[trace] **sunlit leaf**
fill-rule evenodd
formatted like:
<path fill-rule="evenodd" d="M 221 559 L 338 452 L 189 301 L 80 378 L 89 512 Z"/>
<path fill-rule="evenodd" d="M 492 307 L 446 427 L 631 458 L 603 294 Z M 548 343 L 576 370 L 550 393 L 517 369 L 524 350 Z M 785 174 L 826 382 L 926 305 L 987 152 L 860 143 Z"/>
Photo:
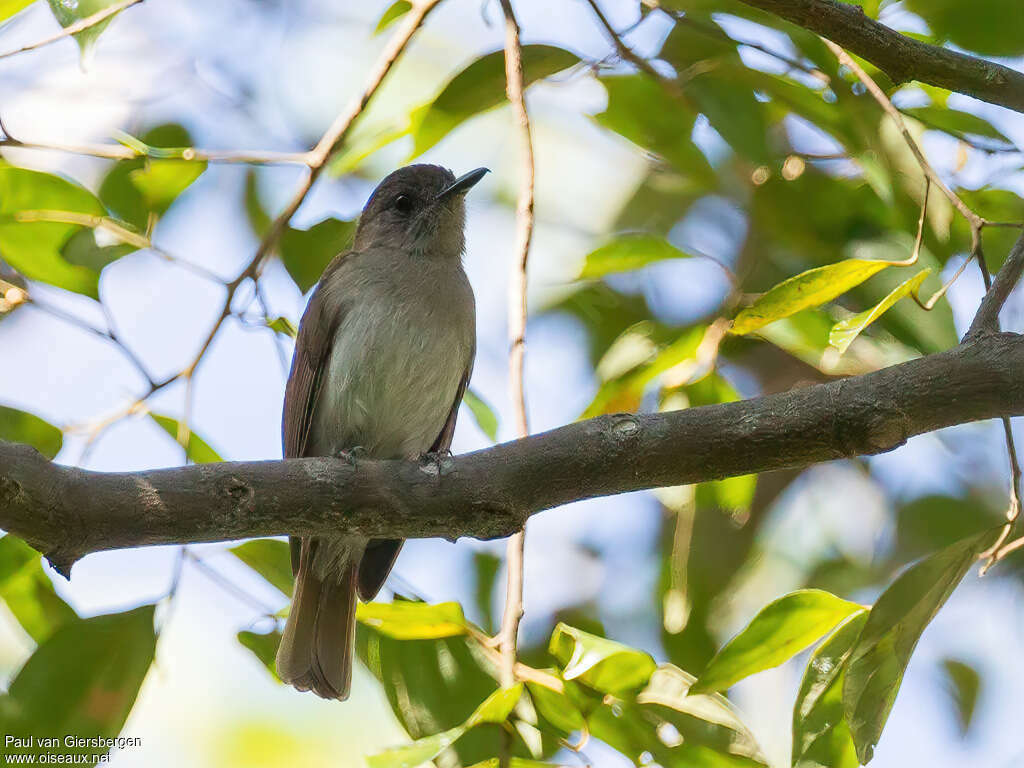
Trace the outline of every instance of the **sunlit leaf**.
<path fill-rule="evenodd" d="M 523 683 L 517 683 L 510 687 L 497 690 L 486 699 L 466 722 L 466 727 L 470 728 L 483 723 L 500 723 L 506 720 L 521 697 L 523 690 Z"/>
<path fill-rule="evenodd" d="M 498 428 L 498 418 L 492 407 L 485 401 L 471 388 L 467 388 L 462 401 L 469 409 L 477 425 L 484 434 L 493 442 L 497 440 Z"/>
<path fill-rule="evenodd" d="M 942 659 L 941 667 L 960 731 L 961 737 L 966 736 L 972 723 L 981 686 L 981 677 L 975 668 L 965 662 L 950 658 Z"/>
<path fill-rule="evenodd" d="M 287 542 L 273 539 L 254 539 L 232 547 L 228 551 L 254 570 L 268 582 L 284 594 L 290 596 L 292 593 L 294 580 L 292 571 L 290 549 Z"/>
<path fill-rule="evenodd" d="M 134 703 L 140 687 L 153 659 L 156 641 L 153 625 L 154 606 L 147 605 L 126 612 L 74 620 L 64 624 L 39 646 L 14 679 L 0 705 L 10 716 L 4 724 L 7 734 L 33 735 L 39 737 L 67 734 L 112 737 L 119 733 Z M 106 747 L 61 745 L 67 754 L 99 755 L 108 752 Z"/>
<path fill-rule="evenodd" d="M 0 22 L 19 12 L 31 4 L 35 0 L 0 0 Z"/>
<path fill-rule="evenodd" d="M 46 211 L 101 217 L 107 213 L 100 202 L 88 191 L 74 183 L 54 175 L 9 166 L 0 161 L 0 257 L 26 277 L 98 299 L 98 273 L 86 267 L 67 262 L 61 253 L 65 243 L 82 228 L 79 224 L 36 219 L 47 218 Z M 33 221 L 25 218 L 34 211 Z"/>
<path fill-rule="evenodd" d="M 853 341 L 865 328 L 876 320 L 902 298 L 916 294 L 924 280 L 930 273 L 931 269 L 924 269 L 895 288 L 880 302 L 871 308 L 839 322 L 834 325 L 830 333 L 829 340 L 830 344 L 838 349 L 840 353 L 845 352 Z"/>
<path fill-rule="evenodd" d="M 281 316 L 267 320 L 268 327 L 280 334 L 294 339 L 297 336 L 298 330 L 294 323 L 288 318 Z"/>
<path fill-rule="evenodd" d="M 726 689 L 738 681 L 758 672 L 781 664 L 816 641 L 851 613 L 861 610 L 861 606 L 820 590 L 798 590 L 775 600 L 759 612 L 754 619 L 719 651 L 690 690 L 694 693 L 708 693 Z"/>
<path fill-rule="evenodd" d="M 489 696 L 474 712 L 464 724 L 418 740 L 412 744 L 371 756 L 366 760 L 371 768 L 416 768 L 425 762 L 431 760 L 465 734 L 467 730 L 483 723 L 499 723 L 507 718 L 522 692 L 522 684 L 520 683 L 508 689 L 500 689 Z"/>
<path fill-rule="evenodd" d="M 147 159 L 142 167 L 129 172 L 130 180 L 140 192 L 149 209 L 159 215 L 163 214 L 170 206 L 206 169 L 206 163 L 182 160 L 166 159 Z"/>
<path fill-rule="evenodd" d="M 847 724 L 843 719 L 842 696 L 842 683 L 846 664 L 867 619 L 867 610 L 862 610 L 847 617 L 812 654 L 805 670 L 793 711 L 792 763 L 795 768 L 855 768 L 859 764 Z"/>
<path fill-rule="evenodd" d="M 456 601 L 434 604 L 406 601 L 396 601 L 391 603 L 362 603 L 358 605 L 356 614 L 358 621 L 372 628 L 383 635 L 400 640 L 433 639 L 463 635 L 466 631 L 466 621 L 461 607 Z"/>
<path fill-rule="evenodd" d="M 709 749 L 722 756 L 719 763 L 694 760 L 693 765 L 738 765 L 740 760 L 749 760 L 746 764 L 763 765 L 767 763 L 753 735 L 725 697 L 719 694 L 691 694 L 690 689 L 696 678 L 675 666 L 666 664 L 661 666 L 653 673 L 647 686 L 637 695 L 636 700 L 642 710 L 651 710 L 675 727 L 684 744 Z"/>
<path fill-rule="evenodd" d="M 406 0 L 395 0 L 383 13 L 375 29 L 374 33 L 379 34 L 412 9 L 412 4 Z"/>
<path fill-rule="evenodd" d="M 276 670 L 276 654 L 282 638 L 281 632 L 276 629 L 267 633 L 258 633 L 246 630 L 238 632 L 237 637 L 239 643 L 251 651 L 274 678 L 279 680 Z"/>
<path fill-rule="evenodd" d="M 663 238 L 651 235 L 638 234 L 622 236 L 602 246 L 588 254 L 579 278 L 583 279 L 598 278 L 608 274 L 637 270 L 651 263 L 668 259 L 689 258 L 690 254 L 683 252 Z"/>
<path fill-rule="evenodd" d="M 877 600 L 853 651 L 843 685 L 843 707 L 861 763 L 870 761 L 896 697 L 908 662 L 921 634 L 983 551 L 996 537 L 991 529 L 956 543 L 914 564 L 896 579 Z"/>
<path fill-rule="evenodd" d="M 959 0 L 907 0 L 905 7 L 923 18 L 937 37 L 948 40 L 959 46 L 982 54 L 996 56 L 1012 56 L 1024 53 L 1024 18 L 1020 13 L 1020 8 L 1016 0 L 973 0 L 969 4 Z"/>
<path fill-rule="evenodd" d="M 52 582 L 43 570 L 40 554 L 14 535 L 7 534 L 0 541 L 0 597 L 25 631 L 37 643 L 41 643 L 62 625 L 77 618 L 75 611 L 55 592 Z"/>
<path fill-rule="evenodd" d="M 565 680 L 578 680 L 599 691 L 610 693 L 620 693 L 638 688 L 647 683 L 656 666 L 649 654 L 610 640 L 583 631 L 560 622 L 553 631 L 549 645 L 549 652 L 563 665 L 562 676 Z"/>
<path fill-rule="evenodd" d="M 607 413 L 636 411 L 640 405 L 647 386 L 660 376 L 693 359 L 706 330 L 702 325 L 685 331 L 674 341 L 656 354 L 650 362 L 636 367 L 620 377 L 605 382 L 581 416 L 587 418 Z"/>
<path fill-rule="evenodd" d="M 327 217 L 306 230 L 290 228 L 285 231 L 280 240 L 279 250 L 282 261 L 287 271 L 303 293 L 307 292 L 319 279 L 323 271 L 333 258 L 347 249 L 351 244 L 355 229 L 355 222 Z"/>
<path fill-rule="evenodd" d="M 413 157 L 422 154 L 468 118 L 500 105 L 506 100 L 504 50 L 498 50 L 478 58 L 449 81 L 434 100 L 415 115 L 414 142 Z M 564 49 L 547 45 L 522 45 L 522 60 L 524 87 L 579 63 L 578 56 Z"/>
<path fill-rule="evenodd" d="M 112 166 L 100 184 L 99 195 L 104 204 L 121 220 L 129 223 L 138 231 L 144 232 L 149 230 L 152 217 L 162 216 L 188 187 L 206 168 L 206 163 L 176 159 L 163 159 L 141 156 L 119 161 Z M 144 132 L 139 139 L 122 133 L 121 142 L 140 151 L 155 153 L 179 153 L 192 146 L 192 137 L 185 127 L 176 123 L 166 123 L 155 126 Z"/>
<path fill-rule="evenodd" d="M 60 430 L 34 415 L 17 409 L 0 406 L 0 440 L 31 445 L 49 459 L 53 459 L 60 452 L 62 445 L 62 434 Z"/>
<path fill-rule="evenodd" d="M 185 451 L 187 458 L 197 464 L 219 462 L 223 460 L 213 448 L 190 428 L 186 431 L 181 423 L 176 419 L 151 412 L 149 417 L 176 441 L 180 441 L 187 434 L 187 441 Z"/>
<path fill-rule="evenodd" d="M 86 18 L 115 4 L 116 0 L 48 0 L 50 8 L 59 24 L 65 28 L 76 22 Z M 109 25 L 113 17 L 108 18 L 73 35 L 80 48 L 83 62 L 87 61 L 95 46 L 97 39 Z"/>
<path fill-rule="evenodd" d="M 750 333 L 776 320 L 787 317 L 807 308 L 819 306 L 839 296 L 889 266 L 890 262 L 860 259 L 849 259 L 803 272 L 780 283 L 761 296 L 751 305 L 738 313 L 730 330 L 733 334 L 742 335 Z"/>

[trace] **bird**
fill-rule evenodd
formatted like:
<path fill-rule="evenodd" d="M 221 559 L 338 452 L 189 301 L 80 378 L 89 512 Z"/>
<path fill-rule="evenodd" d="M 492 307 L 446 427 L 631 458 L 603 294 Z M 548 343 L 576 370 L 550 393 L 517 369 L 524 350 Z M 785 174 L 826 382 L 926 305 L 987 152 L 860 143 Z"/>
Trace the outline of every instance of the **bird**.
<path fill-rule="evenodd" d="M 474 294 L 462 264 L 465 247 L 465 195 L 489 170 L 480 167 L 459 177 L 439 165 L 417 164 L 400 168 L 383 179 L 370 196 L 359 218 L 351 249 L 336 256 L 325 269 L 301 317 L 284 398 L 282 426 L 284 457 L 339 456 L 354 462 L 360 457 L 408 460 L 431 456 L 438 460 L 449 452 L 460 404 L 472 373 L 476 347 Z M 290 537 L 295 589 L 276 659 L 278 678 L 301 691 L 311 691 L 323 698 L 345 700 L 350 692 L 357 598 L 371 600 L 384 584 L 403 543 L 401 538 L 372 539 L 340 531 L 336 534 Z"/>

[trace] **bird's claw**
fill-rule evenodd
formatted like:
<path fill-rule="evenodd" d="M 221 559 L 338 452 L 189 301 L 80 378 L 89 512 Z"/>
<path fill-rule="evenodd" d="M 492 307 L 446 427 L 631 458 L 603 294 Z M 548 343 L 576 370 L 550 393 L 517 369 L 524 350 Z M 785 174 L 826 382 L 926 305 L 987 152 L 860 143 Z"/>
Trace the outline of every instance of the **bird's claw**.
<path fill-rule="evenodd" d="M 354 447 L 338 451 L 337 457 L 345 461 L 352 466 L 356 466 L 357 460 L 367 457 L 367 450 L 361 446 L 354 446 Z"/>
<path fill-rule="evenodd" d="M 445 462 L 449 461 L 453 455 L 450 450 L 446 449 L 441 451 L 436 451 L 426 452 L 420 455 L 419 460 L 420 467 L 426 472 L 440 476 L 443 470 Z"/>

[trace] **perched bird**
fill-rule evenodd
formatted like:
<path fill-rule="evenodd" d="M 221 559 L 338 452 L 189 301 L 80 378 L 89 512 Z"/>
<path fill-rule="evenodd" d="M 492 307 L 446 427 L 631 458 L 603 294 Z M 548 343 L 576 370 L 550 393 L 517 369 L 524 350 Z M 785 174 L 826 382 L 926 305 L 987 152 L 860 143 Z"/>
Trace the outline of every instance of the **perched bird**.
<path fill-rule="evenodd" d="M 465 193 L 488 172 L 482 167 L 457 178 L 449 170 L 434 165 L 412 165 L 393 172 L 378 185 L 362 211 L 351 250 L 337 256 L 325 270 L 301 320 L 284 400 L 283 433 L 284 457 L 335 456 L 410 459 L 449 451 L 459 407 L 470 377 L 475 353 L 475 301 L 461 261 L 465 248 Z M 323 698 L 347 699 L 350 687 L 357 597 L 371 599 L 383 584 L 401 548 L 402 539 L 372 539 L 341 533 L 291 539 L 292 566 L 296 576 L 293 600 L 276 661 L 279 678 L 300 690 L 311 690 Z"/>

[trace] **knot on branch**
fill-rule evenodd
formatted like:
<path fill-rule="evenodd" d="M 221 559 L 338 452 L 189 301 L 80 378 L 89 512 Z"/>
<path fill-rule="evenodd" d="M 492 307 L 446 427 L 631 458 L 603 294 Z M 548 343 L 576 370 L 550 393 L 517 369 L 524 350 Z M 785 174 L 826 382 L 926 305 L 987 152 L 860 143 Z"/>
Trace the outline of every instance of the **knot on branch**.
<path fill-rule="evenodd" d="M 911 433 L 910 419 L 906 413 L 894 403 L 875 402 L 865 403 L 859 414 L 854 411 L 836 414 L 835 423 L 835 436 L 844 456 L 872 455 L 890 451 L 904 444 Z"/>
<path fill-rule="evenodd" d="M 233 475 L 229 475 L 220 482 L 220 495 L 227 500 L 228 509 L 226 510 L 230 515 L 239 520 L 244 520 L 251 517 L 254 507 L 255 491 L 248 483 Z"/>

